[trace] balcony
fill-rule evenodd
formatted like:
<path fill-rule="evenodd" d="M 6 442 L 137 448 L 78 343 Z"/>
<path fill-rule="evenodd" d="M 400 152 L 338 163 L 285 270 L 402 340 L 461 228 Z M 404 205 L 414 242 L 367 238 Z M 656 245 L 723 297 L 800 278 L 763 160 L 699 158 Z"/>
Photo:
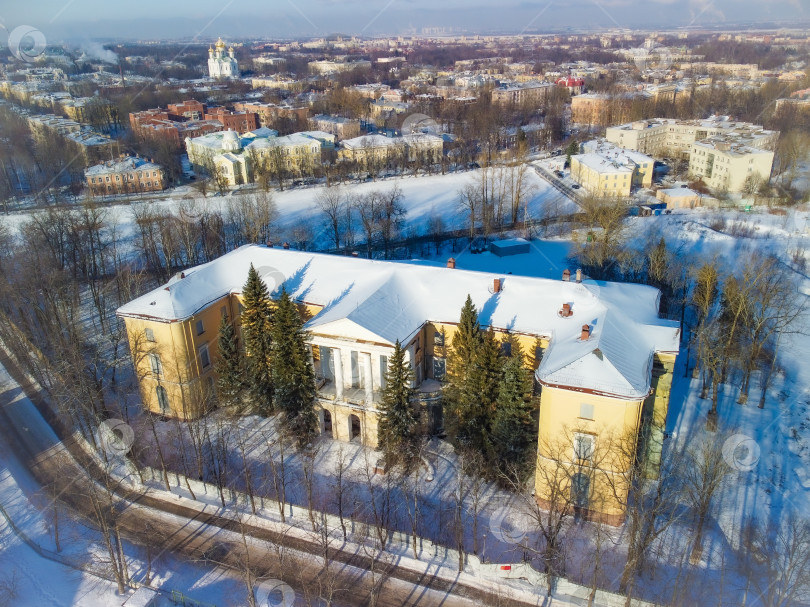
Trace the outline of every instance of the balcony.
<path fill-rule="evenodd" d="M 358 405 L 367 405 L 367 396 L 365 388 L 344 387 L 342 395 L 342 402 Z M 337 400 L 337 393 L 334 381 L 322 378 L 317 380 L 317 397 L 323 399 L 332 401 Z M 379 404 L 382 400 L 382 390 L 372 390 L 372 404 Z"/>
<path fill-rule="evenodd" d="M 433 379 L 426 379 L 415 389 L 414 400 L 418 400 L 425 404 L 438 401 L 441 396 L 441 383 Z M 366 388 L 344 387 L 341 402 L 362 406 L 367 404 Z M 334 381 L 323 378 L 318 378 L 316 385 L 317 397 L 326 400 L 333 401 L 337 400 L 337 393 Z M 375 388 L 372 392 L 372 405 L 379 405 L 382 401 L 382 390 Z"/>

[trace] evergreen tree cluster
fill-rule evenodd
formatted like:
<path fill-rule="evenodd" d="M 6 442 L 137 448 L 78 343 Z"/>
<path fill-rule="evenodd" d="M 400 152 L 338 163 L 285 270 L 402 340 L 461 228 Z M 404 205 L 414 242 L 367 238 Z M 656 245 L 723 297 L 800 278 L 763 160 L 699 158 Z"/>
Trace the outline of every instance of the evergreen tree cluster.
<path fill-rule="evenodd" d="M 422 432 L 419 415 L 412 401 L 414 391 L 411 386 L 413 373 L 405 357 L 405 351 L 397 339 L 387 370 L 382 402 L 380 408 L 382 412 L 378 426 L 378 438 L 380 447 L 384 454 L 386 468 L 399 465 L 407 472 L 411 472 L 418 463 L 422 441 Z"/>
<path fill-rule="evenodd" d="M 531 397 L 532 385 L 530 373 L 525 364 L 524 355 L 517 340 L 506 340 L 509 346 L 502 348 L 491 327 L 484 331 L 480 325 L 476 309 L 469 295 L 462 309 L 457 332 L 453 335 L 448 372 L 449 384 L 446 391 L 447 407 L 456 441 L 461 447 L 481 454 L 491 474 L 518 481 L 530 469 L 536 432 Z M 504 350 L 510 354 L 505 357 Z"/>
<path fill-rule="evenodd" d="M 243 308 L 240 319 L 243 348 L 239 347 L 237 335 L 228 319 L 224 316 L 219 327 L 217 368 L 218 376 L 217 391 L 220 405 L 232 408 L 237 414 L 252 409 L 264 417 L 280 411 L 283 430 L 295 439 L 300 448 L 305 448 L 317 435 L 318 420 L 315 405 L 315 376 L 306 342 L 307 335 L 297 306 L 284 288 L 277 302 L 271 301 L 267 286 L 251 264 L 247 280 L 243 289 Z"/>

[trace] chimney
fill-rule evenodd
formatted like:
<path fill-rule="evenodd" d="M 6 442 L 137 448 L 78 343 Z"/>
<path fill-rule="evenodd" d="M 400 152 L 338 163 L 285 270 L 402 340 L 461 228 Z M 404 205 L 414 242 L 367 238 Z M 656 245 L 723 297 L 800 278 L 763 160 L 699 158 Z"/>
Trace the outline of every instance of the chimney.
<path fill-rule="evenodd" d="M 587 323 L 582 326 L 581 335 L 581 339 L 582 341 L 586 341 L 589 339 L 590 335 L 590 327 Z"/>
<path fill-rule="evenodd" d="M 182 272 L 180 274 L 180 279 L 184 279 L 185 278 L 185 274 L 186 273 Z"/>
<path fill-rule="evenodd" d="M 266 244 L 267 247 L 269 248 L 273 248 L 273 242 L 269 240 L 268 240 Z"/>
<path fill-rule="evenodd" d="M 501 289 L 501 279 L 496 277 L 493 281 L 493 293 L 499 293 Z"/>
<path fill-rule="evenodd" d="M 570 303 L 564 303 L 561 311 L 560 314 L 563 318 L 572 316 L 572 311 Z"/>
<path fill-rule="evenodd" d="M 570 281 L 570 274 L 571 276 L 570 270 L 566 268 L 563 272 L 562 276 L 562 280 L 568 282 L 566 281 Z"/>
<path fill-rule="evenodd" d="M 290 249 L 290 244 L 288 242 L 284 242 L 282 245 L 283 249 Z"/>
<path fill-rule="evenodd" d="M 447 260 L 446 268 L 447 267 L 448 268 L 455 269 L 456 265 L 456 260 L 452 257 Z"/>
<path fill-rule="evenodd" d="M 582 281 L 582 271 L 581 269 L 577 269 L 576 272 L 576 281 L 577 283 L 581 283 Z"/>

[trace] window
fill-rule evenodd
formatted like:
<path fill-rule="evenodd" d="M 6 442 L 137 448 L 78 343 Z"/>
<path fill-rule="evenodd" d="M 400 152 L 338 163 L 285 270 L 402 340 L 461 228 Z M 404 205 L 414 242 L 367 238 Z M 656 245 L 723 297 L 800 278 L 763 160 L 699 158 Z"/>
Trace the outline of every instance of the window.
<path fill-rule="evenodd" d="M 204 327 L 203 321 L 201 320 L 197 320 L 196 323 L 196 333 L 197 335 L 201 335 L 205 332 Z"/>
<path fill-rule="evenodd" d="M 506 357 L 511 357 L 512 351 L 512 346 L 511 342 L 505 341 L 501 343 L 501 354 Z"/>
<path fill-rule="evenodd" d="M 443 331 L 437 330 L 434 334 L 434 346 L 444 347 L 445 343 L 445 335 Z"/>
<path fill-rule="evenodd" d="M 384 355 L 380 355 L 379 359 L 380 379 L 380 388 L 384 389 L 386 385 L 386 375 L 388 371 L 388 357 Z"/>
<path fill-rule="evenodd" d="M 575 473 L 572 479 L 571 490 L 571 498 L 574 506 L 578 508 L 582 508 L 587 507 L 589 499 L 590 479 L 586 474 L 580 473 Z"/>
<path fill-rule="evenodd" d="M 145 328 L 144 333 L 146 341 L 151 342 L 156 342 L 153 330 L 150 328 Z"/>
<path fill-rule="evenodd" d="M 156 393 L 157 399 L 161 412 L 164 413 L 168 412 L 170 410 L 167 393 L 164 387 L 160 385 L 156 387 Z"/>
<path fill-rule="evenodd" d="M 591 404 L 582 403 L 580 406 L 580 412 L 579 417 L 584 419 L 593 420 L 594 418 L 594 406 Z"/>
<path fill-rule="evenodd" d="M 222 306 L 220 309 L 221 317 L 225 319 L 229 318 L 228 317 L 228 313 L 227 306 Z"/>
<path fill-rule="evenodd" d="M 574 436 L 574 456 L 575 460 L 585 461 L 589 461 L 592 459 L 594 450 L 594 436 L 589 434 L 575 433 Z"/>
<path fill-rule="evenodd" d="M 149 353 L 148 356 L 152 373 L 155 375 L 162 375 L 162 364 L 159 355 L 154 353 Z"/>
<path fill-rule="evenodd" d="M 446 359 L 442 357 L 433 357 L 433 376 L 435 380 L 441 381 L 445 380 L 446 376 Z"/>
<path fill-rule="evenodd" d="M 207 343 L 199 349 L 199 353 L 201 365 L 203 369 L 208 368 L 211 364 L 209 352 Z"/>

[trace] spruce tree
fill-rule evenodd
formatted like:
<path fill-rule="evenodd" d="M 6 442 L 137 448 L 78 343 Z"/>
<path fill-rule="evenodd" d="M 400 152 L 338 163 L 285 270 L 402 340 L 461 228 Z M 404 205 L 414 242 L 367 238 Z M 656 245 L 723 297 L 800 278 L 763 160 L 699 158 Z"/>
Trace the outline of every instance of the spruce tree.
<path fill-rule="evenodd" d="M 243 309 L 241 317 L 242 338 L 244 342 L 246 356 L 247 386 L 255 408 L 261 415 L 267 416 L 273 412 L 273 381 L 271 369 L 272 351 L 271 323 L 272 317 L 272 307 L 267 287 L 251 263 L 247 280 L 243 288 Z"/>
<path fill-rule="evenodd" d="M 282 425 L 285 431 L 294 438 L 300 450 L 305 448 L 314 440 L 318 433 L 318 416 L 315 406 L 315 376 L 306 342 L 307 336 L 297 305 L 283 288 L 274 313 L 272 325 L 272 372 L 275 406 L 283 412 Z"/>
<path fill-rule="evenodd" d="M 228 320 L 223 314 L 218 332 L 218 356 L 215 366 L 217 374 L 217 398 L 221 407 L 232 408 L 236 414 L 241 413 L 245 389 L 244 376 L 244 362 L 232 324 Z"/>
<path fill-rule="evenodd" d="M 496 410 L 492 424 L 491 441 L 494 458 L 500 473 L 506 478 L 515 483 L 520 482 L 528 469 L 534 449 L 533 445 L 535 438 L 535 423 L 533 417 L 533 408 L 530 398 L 532 383 L 530 374 L 524 363 L 524 356 L 518 344 L 513 344 L 511 357 L 505 361 L 499 385 Z"/>
<path fill-rule="evenodd" d="M 493 329 L 490 327 L 482 336 L 471 363 L 468 377 L 465 384 L 463 401 L 468 408 L 464 424 L 460 426 L 460 437 L 466 440 L 468 445 L 487 457 L 492 455 L 490 447 L 491 439 L 490 435 L 497 404 L 499 386 L 503 365 L 499 344 L 496 339 Z"/>
<path fill-rule="evenodd" d="M 413 374 L 405 358 L 405 352 L 397 339 L 386 373 L 386 384 L 384 389 L 380 408 L 382 412 L 378 427 L 379 444 L 384 454 L 386 467 L 400 465 L 408 474 L 418 462 L 421 437 L 419 419 L 411 401 L 413 393 L 411 386 Z"/>
<path fill-rule="evenodd" d="M 467 438 L 466 430 L 475 409 L 477 400 L 476 395 L 472 393 L 468 385 L 473 362 L 477 352 L 481 348 L 482 336 L 477 311 L 469 295 L 461 311 L 460 319 L 457 329 L 452 338 L 447 370 L 448 384 L 445 394 L 447 399 L 449 417 L 448 421 L 455 434 L 463 441 Z"/>

